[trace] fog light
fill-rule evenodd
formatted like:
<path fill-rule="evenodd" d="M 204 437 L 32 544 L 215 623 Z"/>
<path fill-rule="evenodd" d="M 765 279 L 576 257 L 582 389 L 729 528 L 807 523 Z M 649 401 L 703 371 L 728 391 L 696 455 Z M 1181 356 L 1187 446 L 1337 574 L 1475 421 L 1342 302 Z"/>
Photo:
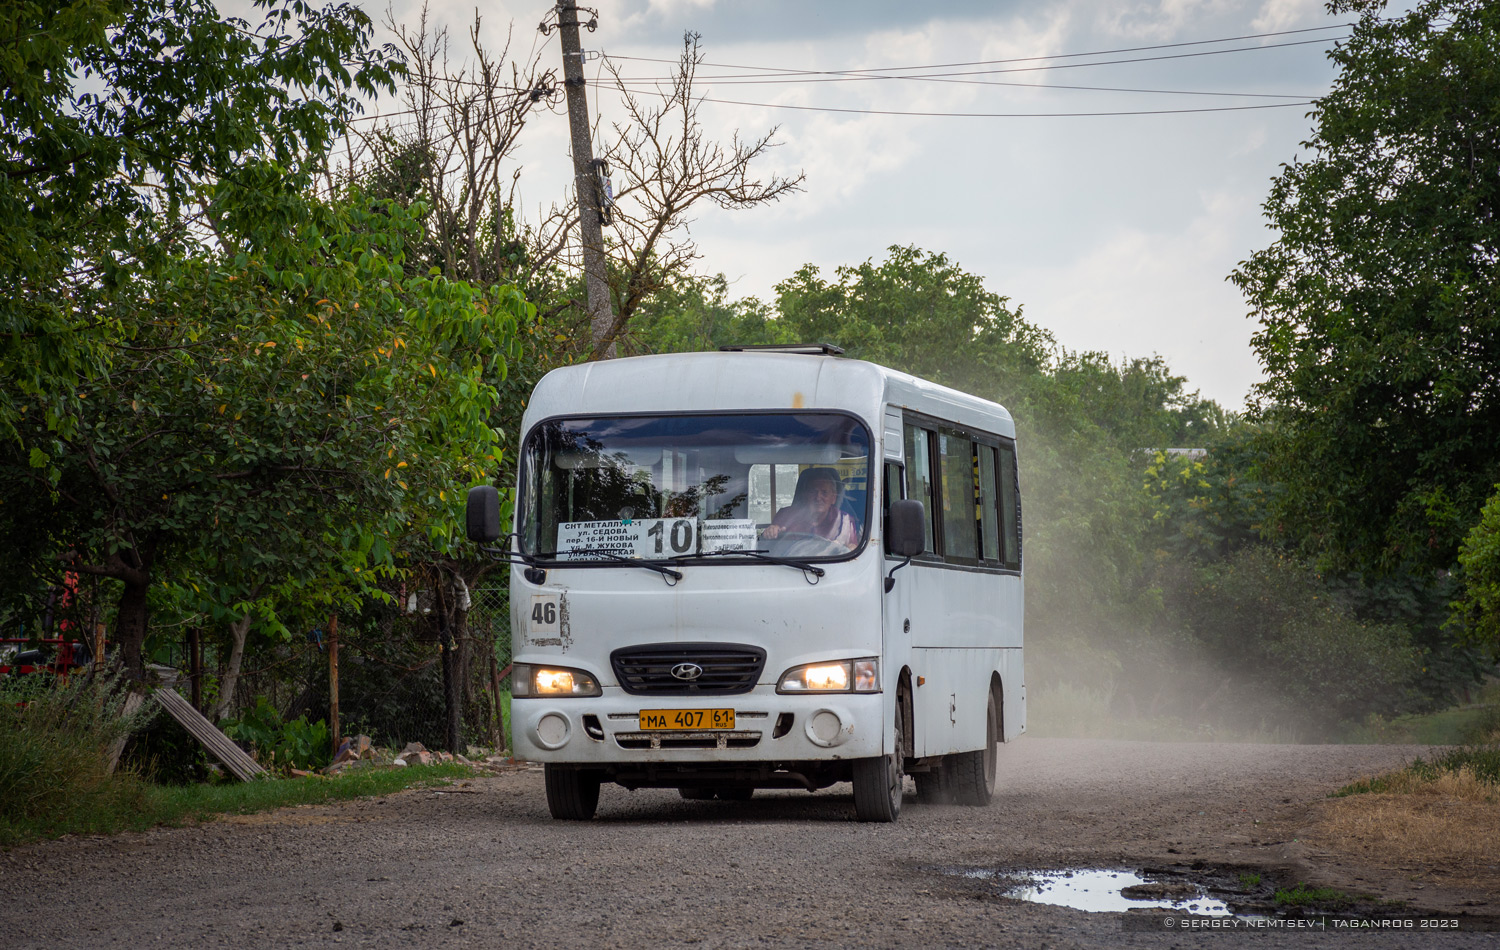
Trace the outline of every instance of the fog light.
<path fill-rule="evenodd" d="M 567 742 L 570 731 L 568 720 L 562 715 L 555 713 L 546 713 L 538 719 L 533 731 L 533 736 L 539 746 L 553 751 L 561 747 Z"/>
<path fill-rule="evenodd" d="M 820 709 L 809 718 L 805 727 L 805 732 L 810 741 L 821 747 L 830 748 L 841 744 L 847 740 L 853 731 L 849 720 L 832 709 Z"/>

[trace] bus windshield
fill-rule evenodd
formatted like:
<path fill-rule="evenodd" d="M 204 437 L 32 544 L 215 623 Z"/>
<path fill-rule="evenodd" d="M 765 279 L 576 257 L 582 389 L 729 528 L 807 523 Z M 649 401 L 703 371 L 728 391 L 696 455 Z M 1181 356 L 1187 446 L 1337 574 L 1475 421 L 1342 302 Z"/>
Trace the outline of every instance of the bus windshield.
<path fill-rule="evenodd" d="M 836 558 L 850 555 L 863 544 L 867 530 L 867 481 L 872 440 L 867 426 L 851 415 L 829 412 L 652 415 L 553 419 L 536 425 L 524 443 L 520 535 L 522 552 L 542 558 L 618 563 L 620 558 L 665 559 L 754 551 L 799 558 Z"/>

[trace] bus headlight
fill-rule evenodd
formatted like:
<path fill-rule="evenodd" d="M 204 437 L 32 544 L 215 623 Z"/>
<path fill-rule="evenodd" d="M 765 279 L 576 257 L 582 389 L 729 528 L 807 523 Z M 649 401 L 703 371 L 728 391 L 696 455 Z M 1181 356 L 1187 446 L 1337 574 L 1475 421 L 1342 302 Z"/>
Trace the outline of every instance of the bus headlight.
<path fill-rule="evenodd" d="M 792 668 L 783 673 L 778 679 L 777 693 L 832 692 L 881 692 L 877 658 L 871 657 L 825 663 L 808 664 Z"/>
<path fill-rule="evenodd" d="M 570 668 L 518 663 L 512 667 L 512 680 L 513 696 L 518 698 L 531 697 L 597 696 L 603 693 L 595 677 L 582 670 Z"/>

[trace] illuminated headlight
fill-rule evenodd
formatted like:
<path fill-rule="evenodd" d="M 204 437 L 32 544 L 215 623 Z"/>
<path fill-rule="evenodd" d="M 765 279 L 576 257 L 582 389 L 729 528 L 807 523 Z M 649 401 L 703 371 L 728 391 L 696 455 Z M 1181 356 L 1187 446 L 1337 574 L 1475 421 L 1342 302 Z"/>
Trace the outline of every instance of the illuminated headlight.
<path fill-rule="evenodd" d="M 590 674 L 578 669 L 518 663 L 513 666 L 512 673 L 513 697 L 599 696 L 602 692 L 597 680 Z"/>
<path fill-rule="evenodd" d="M 809 664 L 788 669 L 778 680 L 777 693 L 828 692 L 880 692 L 877 658 L 862 658 L 828 663 Z"/>

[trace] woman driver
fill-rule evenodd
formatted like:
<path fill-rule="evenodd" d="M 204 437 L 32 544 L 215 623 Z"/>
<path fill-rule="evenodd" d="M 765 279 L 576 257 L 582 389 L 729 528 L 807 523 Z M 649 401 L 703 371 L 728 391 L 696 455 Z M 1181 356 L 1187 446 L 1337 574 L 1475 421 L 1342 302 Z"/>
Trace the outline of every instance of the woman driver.
<path fill-rule="evenodd" d="M 858 543 L 859 529 L 854 517 L 842 508 L 843 494 L 842 480 L 836 470 L 831 468 L 809 468 L 800 475 L 792 504 L 776 513 L 772 522 L 762 533 L 762 538 L 773 539 L 789 534 L 811 535 L 833 542 L 842 548 L 839 554 L 853 549 Z"/>

